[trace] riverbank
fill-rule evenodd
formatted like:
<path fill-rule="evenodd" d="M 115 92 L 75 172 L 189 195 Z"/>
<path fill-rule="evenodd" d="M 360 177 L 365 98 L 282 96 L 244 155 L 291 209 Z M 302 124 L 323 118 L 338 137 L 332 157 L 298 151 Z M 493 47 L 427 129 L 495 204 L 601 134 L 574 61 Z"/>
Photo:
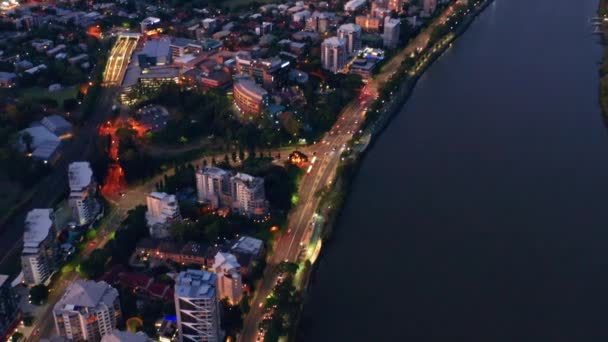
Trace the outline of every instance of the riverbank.
<path fill-rule="evenodd" d="M 324 191 L 317 211 L 326 219 L 321 227 L 320 238 L 324 245 L 331 240 L 332 234 L 340 219 L 341 211 L 350 192 L 353 181 L 357 175 L 359 166 L 366 154 L 374 144 L 379 136 L 388 126 L 391 121 L 400 111 L 411 95 L 419 79 L 430 66 L 446 51 L 451 47 L 452 42 L 466 31 L 478 15 L 482 13 L 494 0 L 484 0 L 472 12 L 467 14 L 465 18 L 457 28 L 435 43 L 419 53 L 418 58 L 419 63 L 413 67 L 414 72 L 403 70 L 404 77 L 400 80 L 397 89 L 390 91 L 391 100 L 387 102 L 379 98 L 375 105 L 371 106 L 372 110 L 378 111 L 379 115 L 366 123 L 365 131 L 354 139 L 362 142 L 359 149 L 351 144 L 352 151 L 345 155 L 337 171 L 332 187 Z M 303 307 L 309 299 L 310 282 L 314 280 L 317 269 L 319 263 L 314 263 L 307 277 L 302 279 L 301 287 L 304 291 Z M 295 333 L 300 334 L 303 330 L 301 316 Z M 316 259 L 322 258 L 327 248 L 319 250 Z"/>

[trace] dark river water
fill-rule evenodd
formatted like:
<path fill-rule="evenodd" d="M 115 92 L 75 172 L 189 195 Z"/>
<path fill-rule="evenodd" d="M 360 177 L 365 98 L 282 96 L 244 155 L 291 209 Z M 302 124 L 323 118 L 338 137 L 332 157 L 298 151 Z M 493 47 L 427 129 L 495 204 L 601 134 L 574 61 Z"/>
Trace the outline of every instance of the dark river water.
<path fill-rule="evenodd" d="M 305 341 L 608 341 L 608 133 L 598 105 L 598 69 L 602 49 L 587 20 L 595 14 L 598 0 L 496 0 L 420 80 L 412 97 L 365 157 L 331 244 L 327 245 L 311 288 L 311 299 L 305 310 L 303 330 Z"/>

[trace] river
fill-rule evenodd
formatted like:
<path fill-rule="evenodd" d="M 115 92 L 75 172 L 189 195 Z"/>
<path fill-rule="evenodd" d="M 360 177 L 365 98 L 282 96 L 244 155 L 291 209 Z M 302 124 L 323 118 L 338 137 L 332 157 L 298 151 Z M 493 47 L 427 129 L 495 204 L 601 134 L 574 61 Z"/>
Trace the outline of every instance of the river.
<path fill-rule="evenodd" d="M 306 341 L 603 341 L 608 337 L 608 133 L 598 105 L 598 69 L 602 50 L 587 21 L 596 12 L 597 0 L 496 0 L 422 77 L 409 101 L 368 153 L 362 163 L 339 224 L 320 261 L 311 289 L 301 328 Z"/>

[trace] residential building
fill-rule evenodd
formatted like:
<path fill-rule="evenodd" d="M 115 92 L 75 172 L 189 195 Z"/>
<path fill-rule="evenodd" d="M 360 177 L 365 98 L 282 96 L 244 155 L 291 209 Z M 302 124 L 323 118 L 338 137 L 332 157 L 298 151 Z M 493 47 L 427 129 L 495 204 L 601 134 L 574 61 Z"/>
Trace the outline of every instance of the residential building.
<path fill-rule="evenodd" d="M 383 20 L 379 17 L 360 15 L 355 18 L 355 23 L 360 26 L 363 31 L 372 33 L 376 33 L 380 32 L 381 25 Z"/>
<path fill-rule="evenodd" d="M 306 28 L 314 31 L 320 33 L 324 33 L 328 31 L 330 27 L 330 22 L 333 15 L 327 12 L 321 12 L 315 11 L 307 21 L 306 24 Z"/>
<path fill-rule="evenodd" d="M 146 34 L 150 31 L 155 31 L 158 27 L 159 29 L 161 21 L 159 18 L 153 17 L 149 17 L 140 22 L 140 29 L 142 34 Z"/>
<path fill-rule="evenodd" d="M 230 304 L 235 305 L 241 301 L 243 295 L 241 274 L 239 273 L 240 265 L 237 260 L 236 256 L 229 253 L 218 252 L 215 256 L 212 270 L 217 274 L 218 290 L 218 298 L 221 299 L 227 298 Z"/>
<path fill-rule="evenodd" d="M 344 39 L 346 42 L 346 50 L 349 55 L 353 55 L 359 50 L 361 49 L 361 26 L 354 24 L 350 23 L 346 24 L 340 26 L 337 31 L 338 37 Z"/>
<path fill-rule="evenodd" d="M 230 206 L 231 198 L 230 173 L 222 169 L 215 167 L 205 167 L 196 171 L 196 180 L 198 199 L 199 202 L 209 204 L 213 210 L 223 207 Z"/>
<path fill-rule="evenodd" d="M 180 273 L 176 279 L 175 290 L 175 304 L 178 324 L 179 338 L 179 342 L 216 342 L 220 341 L 220 323 L 218 303 L 217 282 L 217 277 L 214 273 L 197 270 L 188 270 Z"/>
<path fill-rule="evenodd" d="M 173 222 L 177 221 L 181 219 L 178 202 L 175 195 L 171 195 L 161 192 L 153 192 L 148 195 L 146 199 L 148 211 L 146 213 L 146 218 L 147 224 L 150 230 L 150 235 L 154 238 L 160 239 L 169 237 L 169 225 Z"/>
<path fill-rule="evenodd" d="M 436 11 L 437 7 L 437 0 L 423 0 L 423 15 L 426 16 L 431 16 Z"/>
<path fill-rule="evenodd" d="M 254 258 L 258 258 L 262 256 L 263 250 L 264 248 L 262 240 L 247 236 L 241 236 L 238 240 L 234 242 L 230 248 L 230 253 L 237 255 L 249 255 Z"/>
<path fill-rule="evenodd" d="M 17 76 L 15 73 L 9 72 L 0 72 L 0 87 L 3 88 L 11 88 L 16 84 Z"/>
<path fill-rule="evenodd" d="M 267 91 L 263 88 L 255 83 L 252 79 L 243 78 L 235 81 L 233 89 L 234 89 L 234 98 L 235 104 L 239 111 L 245 116 L 258 116 L 263 112 L 268 104 L 268 100 L 269 96 Z"/>
<path fill-rule="evenodd" d="M 55 239 L 56 235 L 54 219 L 54 214 L 52 209 L 33 209 L 27 214 L 24 225 L 23 248 L 21 259 L 22 269 L 24 282 L 29 285 L 36 285 L 44 283 L 57 269 L 59 253 Z"/>
<path fill-rule="evenodd" d="M 40 121 L 43 126 L 58 137 L 62 138 L 72 133 L 72 125 L 60 115 L 53 114 L 45 117 Z"/>
<path fill-rule="evenodd" d="M 68 172 L 68 176 L 70 192 L 68 203 L 72 211 L 72 217 L 78 226 L 83 226 L 89 224 L 95 220 L 101 211 L 101 205 L 97 198 L 97 184 L 93 176 L 93 172 L 89 162 L 74 162 L 69 165 Z"/>
<path fill-rule="evenodd" d="M 61 140 L 44 126 L 40 125 L 41 126 L 33 126 L 23 130 L 18 133 L 19 138 L 17 142 L 19 150 L 27 153 L 31 153 L 32 158 L 46 162 L 52 162 L 57 155 L 57 152 L 61 143 Z M 32 139 L 31 143 L 28 144 L 27 139 L 23 138 L 29 135 Z"/>
<path fill-rule="evenodd" d="M 115 330 L 102 336 L 101 342 L 152 342 L 153 340 L 148 337 L 144 332 L 140 331 L 136 333 L 127 332 L 123 331 Z"/>
<path fill-rule="evenodd" d="M 332 37 L 324 40 L 321 47 L 321 55 L 322 65 L 324 69 L 332 71 L 333 73 L 337 73 L 341 69 L 343 68 L 346 63 L 347 53 L 346 40 L 341 38 L 336 37 Z"/>
<path fill-rule="evenodd" d="M 232 209 L 238 213 L 249 216 L 264 216 L 267 212 L 267 202 L 265 196 L 264 179 L 259 177 L 254 177 L 250 175 L 242 173 L 238 173 L 231 178 Z"/>
<path fill-rule="evenodd" d="M 367 2 L 366 0 L 351 0 L 344 4 L 344 11 L 351 12 L 357 11 L 365 6 Z"/>
<path fill-rule="evenodd" d="M 384 25 L 383 42 L 384 46 L 388 48 L 396 48 L 399 42 L 400 28 L 400 20 L 391 18 L 386 16 Z"/>
<path fill-rule="evenodd" d="M 0 274 L 0 336 L 4 342 L 11 335 L 18 324 L 18 320 L 20 315 L 19 304 L 10 282 L 8 275 Z"/>
<path fill-rule="evenodd" d="M 76 280 L 68 287 L 62 297 L 55 305 L 53 309 L 53 314 L 57 334 L 71 341 L 100 341 L 103 335 L 113 332 L 117 324 L 122 318 L 121 310 L 119 300 L 118 291 L 104 281 L 99 282 L 91 281 Z"/>

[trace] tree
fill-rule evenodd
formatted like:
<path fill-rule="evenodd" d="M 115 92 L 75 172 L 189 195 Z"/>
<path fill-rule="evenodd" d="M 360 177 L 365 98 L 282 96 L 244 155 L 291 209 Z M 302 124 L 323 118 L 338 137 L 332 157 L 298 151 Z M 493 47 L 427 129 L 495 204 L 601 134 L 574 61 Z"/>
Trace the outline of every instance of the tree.
<path fill-rule="evenodd" d="M 63 108 L 66 112 L 70 112 L 75 110 L 77 108 L 78 104 L 78 100 L 74 98 L 63 99 Z"/>
<path fill-rule="evenodd" d="M 48 298 L 49 291 L 47 287 L 43 284 L 40 284 L 35 286 L 30 289 L 29 298 L 32 304 L 37 305 L 41 305 L 45 303 Z"/>
<path fill-rule="evenodd" d="M 234 149 L 231 154 L 232 161 L 235 163 L 237 162 L 237 153 Z"/>
<path fill-rule="evenodd" d="M 27 153 L 31 153 L 33 150 L 33 142 L 34 140 L 32 135 L 28 132 L 24 132 L 21 136 L 22 142 L 25 144 Z"/>

